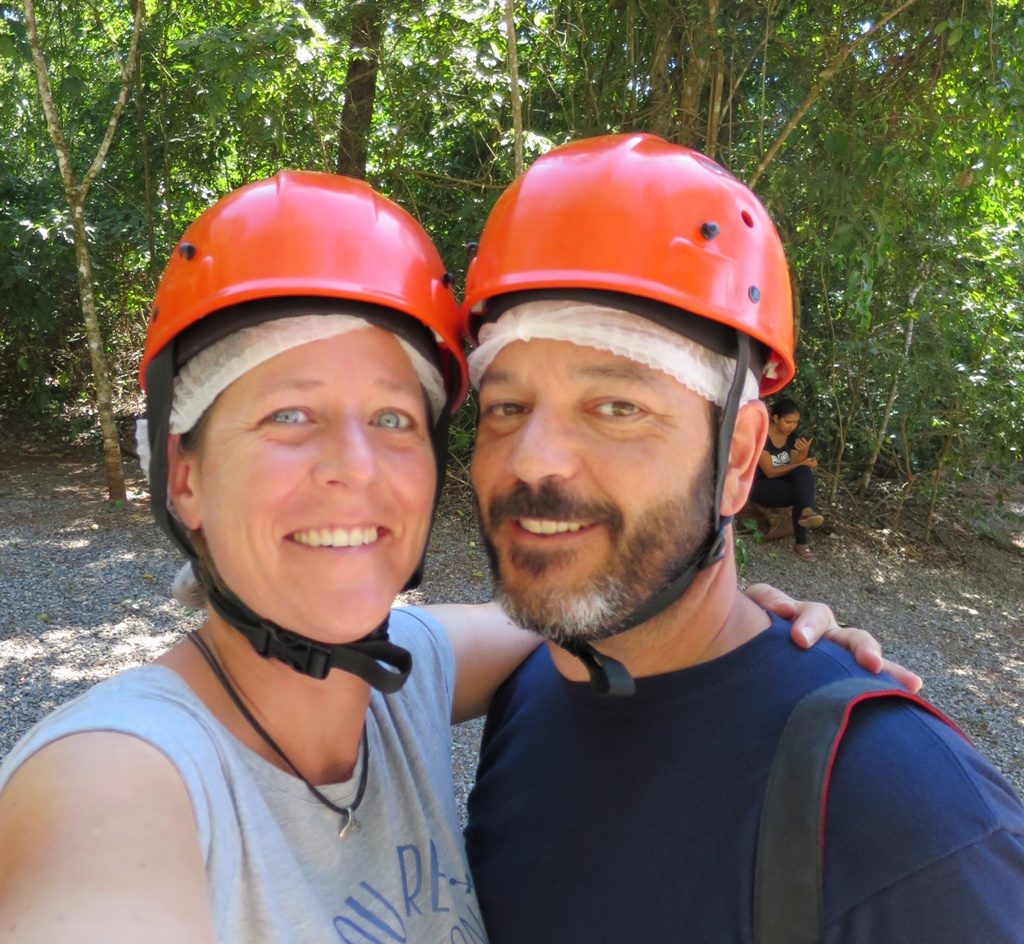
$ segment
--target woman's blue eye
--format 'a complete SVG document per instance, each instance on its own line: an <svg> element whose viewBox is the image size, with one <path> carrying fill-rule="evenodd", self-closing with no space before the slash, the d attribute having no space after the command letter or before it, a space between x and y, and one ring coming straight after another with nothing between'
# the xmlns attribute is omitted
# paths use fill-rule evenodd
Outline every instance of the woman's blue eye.
<svg viewBox="0 0 1024 944"><path fill-rule="evenodd" d="M386 411L379 414L376 419L376 424L382 427L390 429L402 429L410 427L412 424L411 420L406 414L395 411Z"/></svg>
<svg viewBox="0 0 1024 944"><path fill-rule="evenodd" d="M271 420L276 423L287 424L298 424L306 421L308 417L305 411L297 408L289 408L280 410L271 414Z"/></svg>

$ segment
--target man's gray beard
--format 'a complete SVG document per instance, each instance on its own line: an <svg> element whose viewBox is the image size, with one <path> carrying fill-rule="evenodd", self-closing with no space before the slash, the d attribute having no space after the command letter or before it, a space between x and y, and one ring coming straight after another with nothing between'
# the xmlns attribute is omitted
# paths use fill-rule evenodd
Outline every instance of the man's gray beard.
<svg viewBox="0 0 1024 944"><path fill-rule="evenodd" d="M619 581L609 574L595 579L587 589L576 594L566 591L557 591L548 597L540 609L531 601L520 600L508 594L500 581L496 589L495 597L505 612L514 622L555 642L562 643L573 639L594 642L613 635L626 601L626 595Z"/></svg>
<svg viewBox="0 0 1024 944"><path fill-rule="evenodd" d="M495 597L512 621L558 644L573 640L593 643L617 634L655 593L689 566L702 549L710 530L709 518L714 495L710 463L699 474L692 488L646 510L629 534L622 534L613 546L609 571L592 578L586 586L575 590L567 588L540 597L530 592L538 586L525 581L510 590L502 577L495 549L485 534L485 541L495 582ZM557 552L539 553L515 552L511 555L518 571L538 578L567 558Z"/></svg>

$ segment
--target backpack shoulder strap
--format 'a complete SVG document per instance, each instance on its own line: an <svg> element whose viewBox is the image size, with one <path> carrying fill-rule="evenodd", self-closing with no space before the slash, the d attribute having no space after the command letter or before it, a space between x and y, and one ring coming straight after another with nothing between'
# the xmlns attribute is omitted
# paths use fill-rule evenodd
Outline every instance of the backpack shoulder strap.
<svg viewBox="0 0 1024 944"><path fill-rule="evenodd" d="M852 711L859 703L879 698L896 698L911 702L931 712L958 731L953 723L927 702L885 681L868 677L853 677L830 683L806 695L793 710L784 727L772 761L760 821L754 880L754 927L756 944L819 944L823 935L822 871L824 847L824 830L828 785L840 741L848 725Z"/></svg>

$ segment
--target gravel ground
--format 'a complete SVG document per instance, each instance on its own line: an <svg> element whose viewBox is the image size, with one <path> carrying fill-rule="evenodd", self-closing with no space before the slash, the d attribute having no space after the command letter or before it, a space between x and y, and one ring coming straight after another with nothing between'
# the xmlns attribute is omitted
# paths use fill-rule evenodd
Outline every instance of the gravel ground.
<svg viewBox="0 0 1024 944"><path fill-rule="evenodd" d="M132 479L130 501L116 507L105 501L102 474L92 454L62 454L6 449L0 465L0 757L35 720L97 680L156 656L198 622L166 596L179 560L151 520L142 497L143 481ZM829 601L842 622L872 628L890 654L925 676L927 697L953 717L1024 795L1024 557L960 533L945 541L957 548L921 557L883 533L846 525L818 535L816 564L798 561L785 541L750 547L744 579L769 581L798 597ZM415 602L482 602L490 597L487 570L469 503L450 498L443 503L431 544L427 581L408 598ZM463 801L473 778L481 724L476 722L455 728L456 786Z"/></svg>

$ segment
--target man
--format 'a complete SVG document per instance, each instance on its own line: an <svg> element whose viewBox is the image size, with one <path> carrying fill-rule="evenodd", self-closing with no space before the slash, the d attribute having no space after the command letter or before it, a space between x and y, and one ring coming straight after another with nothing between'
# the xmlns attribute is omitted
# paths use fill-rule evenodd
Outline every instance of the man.
<svg viewBox="0 0 1024 944"><path fill-rule="evenodd" d="M467 834L470 859L492 941L538 944L676 941L753 941L754 852L769 766L784 722L804 694L834 680L864 674L843 654L826 644L805 655L789 645L783 624L738 593L729 522L746 501L768 424L761 396L776 391L794 375L790 286L783 248L766 212L749 190L704 156L643 134L580 141L546 154L500 198L489 218L467 280L465 311L476 346L469 370L480 391L480 422L472 473L500 597L511 616L548 639L499 693L489 716ZM824 928L826 941L1024 942L1024 809L1008 785L950 726L908 703L871 703L854 713L831 776L824 855Z"/></svg>

